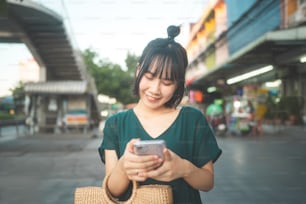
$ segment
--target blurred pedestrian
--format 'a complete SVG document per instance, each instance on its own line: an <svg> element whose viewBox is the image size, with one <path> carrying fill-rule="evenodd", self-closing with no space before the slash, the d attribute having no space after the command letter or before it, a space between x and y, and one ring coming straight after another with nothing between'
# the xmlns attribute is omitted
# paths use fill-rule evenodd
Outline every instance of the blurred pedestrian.
<svg viewBox="0 0 306 204"><path fill-rule="evenodd" d="M246 110L249 115L249 119L250 121L249 123L251 127L251 135L253 136L262 135L262 122L261 118L256 117L256 110L253 105L251 101L249 99L247 102L247 106Z"/></svg>
<svg viewBox="0 0 306 204"><path fill-rule="evenodd" d="M179 106L184 94L185 86L185 73L188 62L185 49L173 39L180 33L179 27L171 26L167 28L169 38L158 38L150 42L145 48L137 65L134 92L139 98L137 105L133 108L109 117L105 124L103 141L99 149L100 156L105 163L106 173L109 177L107 187L112 195L121 199L126 199L131 189L131 180L136 180L140 185L153 184L164 184L171 185L173 190L174 203L201 203L199 191L208 191L212 189L214 184L214 172L213 163L217 160L221 153L213 132L201 111L193 107ZM156 155L139 156L134 153L133 144L139 140L155 140L160 139L165 140L167 146L163 151L163 158Z"/></svg>
<svg viewBox="0 0 306 204"><path fill-rule="evenodd" d="M247 104L245 110L250 116L249 116L252 121L254 117L254 114L255 110L253 105L251 101L252 100L247 100Z"/></svg>

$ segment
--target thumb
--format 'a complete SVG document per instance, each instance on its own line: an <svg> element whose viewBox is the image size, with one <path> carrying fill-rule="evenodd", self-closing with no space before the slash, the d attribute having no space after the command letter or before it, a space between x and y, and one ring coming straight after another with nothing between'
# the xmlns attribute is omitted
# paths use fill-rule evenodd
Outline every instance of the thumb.
<svg viewBox="0 0 306 204"><path fill-rule="evenodd" d="M164 160L166 161L170 161L172 159L171 154L169 149L165 148L163 152L164 154Z"/></svg>
<svg viewBox="0 0 306 204"><path fill-rule="evenodd" d="M141 140L138 138L134 139L132 139L128 142L126 146L126 150L131 153L134 153L134 144L135 142Z"/></svg>

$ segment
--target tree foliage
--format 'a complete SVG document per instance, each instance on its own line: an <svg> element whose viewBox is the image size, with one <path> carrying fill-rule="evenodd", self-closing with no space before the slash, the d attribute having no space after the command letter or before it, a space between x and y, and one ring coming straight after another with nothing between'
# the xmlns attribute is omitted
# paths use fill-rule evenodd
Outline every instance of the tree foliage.
<svg viewBox="0 0 306 204"><path fill-rule="evenodd" d="M136 69L137 63L139 60L139 56L136 56L136 55L129 52L127 54L127 59L126 57L125 62L127 67L127 71L132 78L134 78L135 73Z"/></svg>
<svg viewBox="0 0 306 204"><path fill-rule="evenodd" d="M132 86L134 78L134 74L137 61L138 57L132 54L128 53L127 57L125 61L127 66L127 70L125 72L120 65L112 63L106 59L100 59L98 55L93 51L87 48L83 54L84 60L87 66L88 70L94 78L99 95L100 94L108 95L108 96L116 98L118 101L124 104L133 103L137 100L132 93Z"/></svg>
<svg viewBox="0 0 306 204"><path fill-rule="evenodd" d="M16 113L19 114L23 112L24 103L25 97L25 92L24 87L25 89L25 84L21 81L19 81L17 85L9 90L13 93L12 94L14 102L15 108Z"/></svg>

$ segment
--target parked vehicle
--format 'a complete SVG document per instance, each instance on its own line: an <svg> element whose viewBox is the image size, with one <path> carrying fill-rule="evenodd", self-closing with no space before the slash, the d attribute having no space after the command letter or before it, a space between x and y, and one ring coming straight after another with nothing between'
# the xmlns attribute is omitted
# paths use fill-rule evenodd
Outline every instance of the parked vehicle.
<svg viewBox="0 0 306 204"><path fill-rule="evenodd" d="M223 136L225 135L227 131L227 127L226 118L225 114L224 114L222 106L216 101L208 106L206 112L208 122L210 123L217 136Z"/></svg>
<svg viewBox="0 0 306 204"><path fill-rule="evenodd" d="M251 122L253 122L250 119L249 114L245 113L240 113L242 114L236 113L234 113L229 116L229 129L230 133L236 135L240 135L244 136L249 134L252 130Z"/></svg>
<svg viewBox="0 0 306 204"><path fill-rule="evenodd" d="M228 132L232 135L239 135L244 136L250 134L252 130L253 117L252 116L252 111L248 110L251 108L248 105L248 100L240 97L236 96L227 101L226 111L227 115Z"/></svg>
<svg viewBox="0 0 306 204"><path fill-rule="evenodd" d="M216 114L210 115L206 118L208 118L208 121L211 125L217 136L225 136L227 131L227 127L226 118L224 114L222 113L218 113L220 114Z"/></svg>

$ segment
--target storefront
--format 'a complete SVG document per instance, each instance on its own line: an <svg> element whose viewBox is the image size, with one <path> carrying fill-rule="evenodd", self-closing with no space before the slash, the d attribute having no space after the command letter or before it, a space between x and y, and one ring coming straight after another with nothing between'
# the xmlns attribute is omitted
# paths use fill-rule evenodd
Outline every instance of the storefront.
<svg viewBox="0 0 306 204"><path fill-rule="evenodd" d="M244 99L251 99L256 107L260 106L260 118L265 113L264 109L269 110L271 121L281 115L283 122L289 124L300 124L302 119L306 114L306 105L304 97L306 93L306 52L305 48L306 42L306 18L296 18L306 9L306 4L301 1L278 1L274 0L264 1L246 1L248 7L233 14L237 6L234 1L228 1L218 0L211 8L207 10L196 24L192 27L190 41L187 47L190 61L186 76L188 83L188 89L194 92L200 90L203 94L203 103L207 103L215 91L224 99L238 95ZM219 27L226 21L230 21L222 32L217 32ZM224 12L223 21L219 21L218 11ZM266 109L262 105L266 102ZM235 21L230 24L235 16ZM268 19L269 23L263 23Z"/></svg>
<svg viewBox="0 0 306 204"><path fill-rule="evenodd" d="M99 115L97 107L94 106L93 96L88 93L87 88L87 83L83 81L60 81L56 82L44 82L29 84L26 85L25 89L27 100L26 106L27 124L29 127L32 134L39 132L62 133L71 131L86 132L95 124L99 123Z"/></svg>

